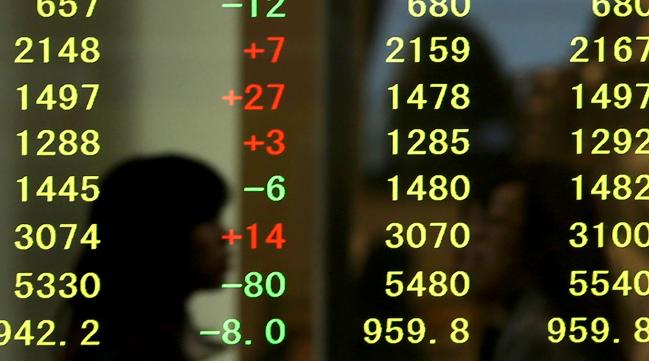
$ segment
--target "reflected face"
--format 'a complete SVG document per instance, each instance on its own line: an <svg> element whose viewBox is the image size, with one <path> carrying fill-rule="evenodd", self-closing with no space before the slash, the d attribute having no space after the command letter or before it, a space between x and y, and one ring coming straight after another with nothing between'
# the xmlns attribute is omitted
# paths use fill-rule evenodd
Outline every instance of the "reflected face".
<svg viewBox="0 0 649 361"><path fill-rule="evenodd" d="M460 268L471 274L472 286L472 293L480 298L489 297L499 297L508 288L515 287L519 281L517 264L519 257L519 251L522 229L525 222L525 187L519 182L510 182L496 187L490 196L486 204L472 203L468 209L468 218L472 234L471 245L457 252Z"/></svg>
<svg viewBox="0 0 649 361"><path fill-rule="evenodd" d="M191 266L193 273L196 288L201 289L208 289L220 287L222 285L227 269L227 252L226 247L227 243L222 240L221 236L224 232L218 221L214 221L201 224L197 226L193 229L191 234L192 250L192 262Z"/></svg>

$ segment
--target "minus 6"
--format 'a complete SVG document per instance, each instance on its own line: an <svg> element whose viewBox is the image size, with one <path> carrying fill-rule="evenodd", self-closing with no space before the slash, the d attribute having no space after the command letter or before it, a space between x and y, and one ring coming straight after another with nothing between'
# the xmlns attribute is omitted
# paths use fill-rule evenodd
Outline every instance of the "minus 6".
<svg viewBox="0 0 649 361"><path fill-rule="evenodd" d="M284 184L286 180L283 176L279 175L275 175L269 179L265 187L250 186L244 187L244 192L249 193L264 193L264 191L269 199L274 202L280 202L285 198L286 194L286 188Z"/></svg>

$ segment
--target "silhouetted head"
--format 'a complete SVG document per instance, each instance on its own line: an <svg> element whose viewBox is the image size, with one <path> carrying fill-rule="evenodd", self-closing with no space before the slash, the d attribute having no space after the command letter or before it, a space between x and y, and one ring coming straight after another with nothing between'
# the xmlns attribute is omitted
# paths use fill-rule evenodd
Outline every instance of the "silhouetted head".
<svg viewBox="0 0 649 361"><path fill-rule="evenodd" d="M472 232L471 245L457 252L459 259L459 267L471 275L471 294L483 302L497 302L507 310L513 311L523 297L529 294L541 295L547 302L552 317L563 317L567 319L576 315L589 318L605 317L612 326L618 323L618 315L614 298L610 294L603 297L591 296L575 297L570 294L571 271L576 270L594 271L610 269L605 255L595 242L589 242L587 246L578 249L571 246L570 239L580 239L572 225L579 221L589 225L586 235L591 240L596 239L593 226L598 223L593 201L586 197L583 201L577 201L572 180L576 173L559 166L544 163L513 167L509 167L506 163L492 164L492 173L472 176L472 198L464 211ZM620 346L610 343L595 344L585 343L579 346L588 360L625 359Z"/></svg>
<svg viewBox="0 0 649 361"><path fill-rule="evenodd" d="M97 224L100 243L98 250L88 250L83 254L77 270L78 274L94 272L101 276L102 290L98 298L74 302L78 313L111 318L125 316L132 313L142 315L157 310L168 312L169 307L181 305L194 290L219 287L226 270L226 250L219 236L222 231L217 220L226 200L226 187L221 177L199 162L175 156L165 156L130 160L118 166L103 179L100 197L93 205L90 217L90 224Z"/></svg>
<svg viewBox="0 0 649 361"><path fill-rule="evenodd" d="M545 295L557 309L564 311L572 310L589 302L586 298L576 302L569 292L571 270L592 270L607 269L605 255L593 242L584 248L576 249L571 246L569 240L577 234L570 229L575 222L583 222L592 226L597 222L595 207L589 199L576 201L572 179L575 174L562 167L549 164L537 164L514 167L501 164L494 166L491 173L473 177L472 198L465 210L465 214L471 226L472 238L470 246L458 251L461 267L472 275L472 293L483 299L499 299L503 302L511 302L527 290L532 289Z"/></svg>

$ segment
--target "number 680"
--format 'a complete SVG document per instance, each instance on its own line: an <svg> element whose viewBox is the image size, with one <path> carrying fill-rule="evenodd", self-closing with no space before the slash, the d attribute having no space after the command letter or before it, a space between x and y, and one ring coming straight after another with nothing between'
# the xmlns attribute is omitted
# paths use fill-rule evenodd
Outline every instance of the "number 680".
<svg viewBox="0 0 649 361"><path fill-rule="evenodd" d="M411 16L418 18L425 16L428 12L433 17L439 18L444 17L450 14L455 17L462 18L470 14L471 8L471 0L429 0L429 2L422 0L409 0L408 8Z"/></svg>

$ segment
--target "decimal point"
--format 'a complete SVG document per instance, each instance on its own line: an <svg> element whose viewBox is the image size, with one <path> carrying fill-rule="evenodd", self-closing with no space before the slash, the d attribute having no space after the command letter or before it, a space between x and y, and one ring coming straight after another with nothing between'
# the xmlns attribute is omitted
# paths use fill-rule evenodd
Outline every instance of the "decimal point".
<svg viewBox="0 0 649 361"><path fill-rule="evenodd" d="M244 342L246 346L247 344L247 346L252 345L252 340L245 340L246 341Z"/></svg>
<svg viewBox="0 0 649 361"><path fill-rule="evenodd" d="M620 339L619 338L615 338L613 341L613 343L618 344L620 343Z"/></svg>
<svg viewBox="0 0 649 361"><path fill-rule="evenodd" d="M66 346L66 341L62 341L58 344L62 347Z"/></svg>
<svg viewBox="0 0 649 361"><path fill-rule="evenodd" d="M436 339L432 339L428 342L432 345L436 344L437 340L436 342Z"/></svg>

